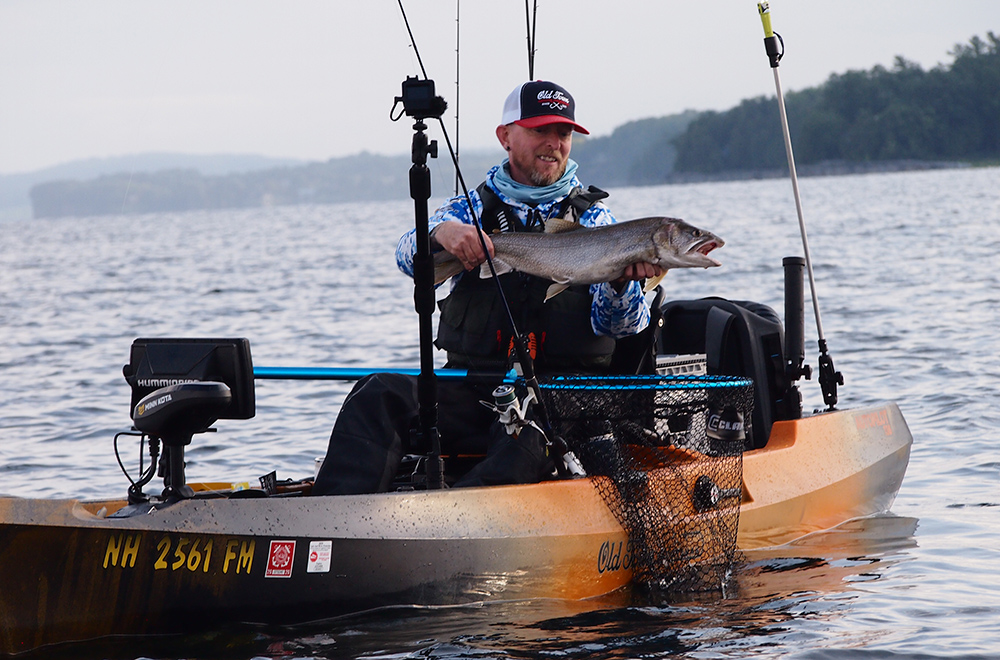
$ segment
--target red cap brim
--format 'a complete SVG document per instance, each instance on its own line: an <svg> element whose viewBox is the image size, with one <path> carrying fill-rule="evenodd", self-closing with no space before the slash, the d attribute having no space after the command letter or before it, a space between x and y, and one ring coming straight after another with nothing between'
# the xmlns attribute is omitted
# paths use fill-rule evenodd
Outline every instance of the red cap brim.
<svg viewBox="0 0 1000 660"><path fill-rule="evenodd" d="M587 129L563 116L557 115L541 115L515 121L514 123L526 128L535 128L551 124L567 124L572 126L575 131L587 135L591 134Z"/></svg>

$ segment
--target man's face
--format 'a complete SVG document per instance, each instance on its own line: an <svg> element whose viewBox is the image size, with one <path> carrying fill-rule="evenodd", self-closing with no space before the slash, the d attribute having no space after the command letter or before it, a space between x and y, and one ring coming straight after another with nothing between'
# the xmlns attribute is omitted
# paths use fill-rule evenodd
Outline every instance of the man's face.
<svg viewBox="0 0 1000 660"><path fill-rule="evenodd" d="M497 128L497 135L502 145L508 149L511 177L516 181L525 185L544 186L553 184L563 176L571 149L573 128L570 124L557 123L534 128L525 128L516 124L503 125Z"/></svg>

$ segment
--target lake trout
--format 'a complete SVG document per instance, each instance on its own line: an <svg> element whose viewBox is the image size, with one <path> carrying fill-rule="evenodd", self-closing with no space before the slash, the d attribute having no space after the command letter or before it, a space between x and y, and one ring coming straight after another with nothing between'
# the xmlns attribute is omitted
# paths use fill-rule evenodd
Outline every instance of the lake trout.
<svg viewBox="0 0 1000 660"><path fill-rule="evenodd" d="M622 276L627 266L640 261L659 265L663 270L663 275L646 281L646 292L655 288L670 268L711 267L721 265L708 253L724 245L724 241L710 232L696 228L682 220L663 217L650 217L597 227L585 227L575 222L557 218L547 220L544 233L518 232L495 233L490 236L495 250L493 262L498 275L514 270L554 281L547 291L546 301L570 286L609 282ZM449 253L442 251L434 255L436 285L465 270L459 260ZM480 277L487 278L492 276L487 262L480 266Z"/></svg>

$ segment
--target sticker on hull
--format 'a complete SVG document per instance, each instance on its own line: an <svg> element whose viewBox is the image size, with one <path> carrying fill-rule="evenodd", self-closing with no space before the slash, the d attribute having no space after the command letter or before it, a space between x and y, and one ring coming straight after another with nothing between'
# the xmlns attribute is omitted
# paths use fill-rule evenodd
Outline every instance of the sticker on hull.
<svg viewBox="0 0 1000 660"><path fill-rule="evenodd" d="M311 541L309 547L309 552L307 566L307 573L328 573L331 567L332 547L332 541Z"/></svg>
<svg viewBox="0 0 1000 660"><path fill-rule="evenodd" d="M294 553L296 542L293 540L270 540L267 566L265 570L264 578L291 578L294 560Z"/></svg>

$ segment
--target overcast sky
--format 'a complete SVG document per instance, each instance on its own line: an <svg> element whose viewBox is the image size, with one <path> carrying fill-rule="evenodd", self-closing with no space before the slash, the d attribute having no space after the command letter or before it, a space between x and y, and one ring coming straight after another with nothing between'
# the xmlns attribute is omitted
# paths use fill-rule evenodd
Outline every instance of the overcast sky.
<svg viewBox="0 0 1000 660"><path fill-rule="evenodd" d="M389 122L389 111L405 77L420 72L396 0L0 0L0 174L30 171L76 159L162 151L205 154L238 153L320 160L367 151L384 154L407 153L412 135L411 121ZM745 98L774 94L773 80L762 45L763 34L754 0L542 0L538 3L535 77L558 81L577 97L577 119L596 135L605 135L626 121L696 109L727 109ZM898 54L927 68L950 61L949 50L974 36L1000 32L1000 0L772 0L773 26L785 39L786 53L779 72L786 92L822 83L831 73L891 64ZM504 96L528 76L524 5L521 0L403 0L426 70L450 105L446 120L454 141L456 6L460 12L460 145L464 150L492 146Z"/></svg>

